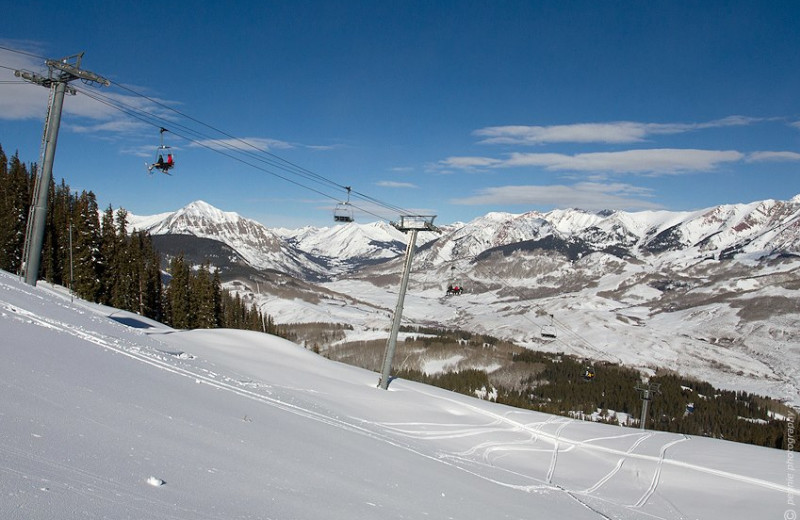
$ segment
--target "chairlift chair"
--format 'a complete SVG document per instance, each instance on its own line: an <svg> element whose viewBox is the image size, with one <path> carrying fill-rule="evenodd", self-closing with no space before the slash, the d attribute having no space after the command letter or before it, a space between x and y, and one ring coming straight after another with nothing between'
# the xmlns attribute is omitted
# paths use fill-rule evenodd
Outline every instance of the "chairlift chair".
<svg viewBox="0 0 800 520"><path fill-rule="evenodd" d="M541 331L541 336L544 338L553 339L557 339L557 333L556 328L553 324L553 320L554 318L552 314L550 316L550 324L548 325L542 326Z"/></svg>
<svg viewBox="0 0 800 520"><path fill-rule="evenodd" d="M463 292L463 287L455 275L456 266L451 266L450 282L447 287L446 294L447 296L454 295L461 295Z"/></svg>
<svg viewBox="0 0 800 520"><path fill-rule="evenodd" d="M163 134L169 130L162 127L160 130L160 144L156 150L154 162L147 165L148 171L150 174L155 169L160 171L165 174L169 175L170 170L175 166L175 155L170 146L165 145Z"/></svg>
<svg viewBox="0 0 800 520"><path fill-rule="evenodd" d="M349 223L354 221L353 213L352 208L348 202L338 203L334 211L334 221L337 222Z"/></svg>
<svg viewBox="0 0 800 520"><path fill-rule="evenodd" d="M446 292L446 295L461 295L463 292L463 287L456 283L457 284L449 284Z"/></svg>
<svg viewBox="0 0 800 520"><path fill-rule="evenodd" d="M334 210L334 221L337 222L348 223L354 221L353 211L352 207L349 202L351 187L347 186L346 188L347 192L347 201L338 203Z"/></svg>

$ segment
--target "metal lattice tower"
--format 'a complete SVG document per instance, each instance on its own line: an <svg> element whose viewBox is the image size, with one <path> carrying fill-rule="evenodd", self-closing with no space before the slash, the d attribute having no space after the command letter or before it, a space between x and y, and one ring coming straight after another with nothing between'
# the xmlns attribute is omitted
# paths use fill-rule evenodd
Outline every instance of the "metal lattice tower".
<svg viewBox="0 0 800 520"><path fill-rule="evenodd" d="M433 223L435 216L402 215L399 222L390 223L398 230L410 233L405 256L404 268L396 308L394 313L392 325L382 364L381 376L378 386L384 390L388 389L392 364L396 348L396 343L402 316L405 295L410 275L411 266L415 250L416 237L419 231L428 231L441 232Z"/></svg>
<svg viewBox="0 0 800 520"><path fill-rule="evenodd" d="M64 98L65 94L76 95L76 90L67 84L76 79L80 79L87 83L93 83L109 87L110 81L94 73L80 69L83 52L60 60L45 60L49 70L48 77L26 70L15 70L15 76L50 89L50 95L43 136L40 163L40 172L36 179L32 203L27 224L21 274L27 284L35 286L38 276L41 258L47 211L48 196Z"/></svg>
<svg viewBox="0 0 800 520"><path fill-rule="evenodd" d="M646 386L641 386L637 385L635 389L640 392L642 401L642 411L640 421L640 428L644 431L646 422L649 403L655 395L660 393L660 383L651 383Z"/></svg>

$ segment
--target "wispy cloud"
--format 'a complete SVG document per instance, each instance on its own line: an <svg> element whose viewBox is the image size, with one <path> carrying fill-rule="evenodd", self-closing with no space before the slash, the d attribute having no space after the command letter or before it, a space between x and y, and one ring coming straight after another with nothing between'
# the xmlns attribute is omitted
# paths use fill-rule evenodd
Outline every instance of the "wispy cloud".
<svg viewBox="0 0 800 520"><path fill-rule="evenodd" d="M468 171L480 171L490 168L501 167L505 160L486 157L468 156L453 156L440 161L433 166L433 169L442 170L452 169Z"/></svg>
<svg viewBox="0 0 800 520"><path fill-rule="evenodd" d="M318 151L327 151L339 149L343 147L343 145L337 144L332 145L304 145L305 148Z"/></svg>
<svg viewBox="0 0 800 520"><path fill-rule="evenodd" d="M131 155L143 158L148 158L152 161L155 159L156 149L155 145L141 145L137 146L128 146L121 148L120 153L127 155Z"/></svg>
<svg viewBox="0 0 800 520"><path fill-rule="evenodd" d="M382 187L395 188L410 188L415 189L419 187L412 183L403 182L387 181L380 181L375 184Z"/></svg>
<svg viewBox="0 0 800 520"><path fill-rule="evenodd" d="M450 157L437 163L440 169L458 169L468 171L475 171L481 169L490 169L520 167L539 167L552 171L606 172L660 175L665 174L677 174L712 170L721 164L739 161L746 157L740 152L730 150L726 151L687 149L647 149L610 152L585 153L572 155L553 153L513 153L502 159L483 157Z"/></svg>
<svg viewBox="0 0 800 520"><path fill-rule="evenodd" d="M14 76L14 70L27 70L39 73L44 67L44 63L25 55L15 53L0 49L0 61L5 67L0 69L0 81L9 82L19 82L19 84L10 83L3 86L3 94L0 98L0 118L13 120L34 119L44 119L48 98L48 89L31 84ZM20 48L19 42L13 42L1 41L5 46Z"/></svg>
<svg viewBox="0 0 800 520"><path fill-rule="evenodd" d="M747 157L747 162L770 161L800 161L800 153L788 151L760 151L751 153Z"/></svg>
<svg viewBox="0 0 800 520"><path fill-rule="evenodd" d="M65 117L62 121L63 128L77 133L96 134L102 138L109 138L121 134L139 134L152 132L154 127L132 117L125 112L135 112L146 114L148 118L170 121L176 118L176 114L165 107L176 103L153 96L149 99L105 87L101 88L88 87L75 80L70 85L77 89L77 95L65 97L63 107ZM49 74L43 60L38 60L27 55L0 49L0 61L4 66L0 71L0 80L20 82L4 85L3 94L0 98L0 119L19 120L29 119L44 120L47 109L49 89L22 80L14 76L14 70L25 70L45 76ZM3 42L6 47L21 49L35 47L35 42Z"/></svg>
<svg viewBox="0 0 800 520"><path fill-rule="evenodd" d="M675 134L709 128L747 125L765 120L761 118L755 118L743 116L730 116L725 118L701 123L648 123L625 121L602 123L580 123L564 125L536 126L515 125L487 127L473 131L473 135L483 138L479 142L483 144L502 144L535 145L550 143L598 143L615 144L632 143L644 141L651 135Z"/></svg>
<svg viewBox="0 0 800 520"><path fill-rule="evenodd" d="M261 151L267 151L277 149L290 149L296 147L291 143L275 139L255 137L244 137L242 138L216 139L201 140L193 142L189 147L204 147L216 150L231 150L248 152Z"/></svg>
<svg viewBox="0 0 800 520"><path fill-rule="evenodd" d="M64 123L63 127L77 133L141 133L154 127L135 120L129 120L121 119L94 124L85 125Z"/></svg>
<svg viewBox="0 0 800 520"><path fill-rule="evenodd" d="M606 209L634 210L661 209L661 205L644 199L651 196L651 190L620 183L579 183L572 185L518 185L483 188L474 196L450 200L452 204L467 205L504 205L574 207L593 210Z"/></svg>

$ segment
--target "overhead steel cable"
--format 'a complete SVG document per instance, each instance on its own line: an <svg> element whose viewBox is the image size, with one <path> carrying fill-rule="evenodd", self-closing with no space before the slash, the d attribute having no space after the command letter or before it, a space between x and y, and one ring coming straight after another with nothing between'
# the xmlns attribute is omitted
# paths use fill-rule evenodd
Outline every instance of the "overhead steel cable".
<svg viewBox="0 0 800 520"><path fill-rule="evenodd" d="M158 128L168 126L173 129L169 132L193 144L224 156L307 190L313 192L339 203L339 198L290 178L285 175L271 170L242 158L241 155L259 162L263 162L280 170L280 166L250 151L243 150L239 147L229 143L221 142L210 137L180 123L172 122L154 114L140 110L101 94L80 89L78 91L97 101L120 111L145 123ZM379 219L385 218L365 208L351 203L350 205L362 212L373 216ZM157 121L151 120L141 114L157 119ZM185 134L175 128L184 129ZM214 141L213 145L207 141ZM189 134L194 134L192 138Z"/></svg>
<svg viewBox="0 0 800 520"><path fill-rule="evenodd" d="M180 135L171 129L174 134L201 147L214 151L223 148L233 153L247 155L253 159L289 174L298 176L323 186L347 192L348 187L262 148L247 140L233 135L229 133L166 104L159 100L141 93L121 83L111 82L117 87L179 116L211 130L231 140L232 143L218 137L204 133L176 121L125 103L102 94L80 89L82 93L145 123L160 127L179 127L183 129L185 135ZM353 197L383 209L401 214L413 214L413 212L357 191L351 191ZM350 205L361 212L383 220L390 220L365 207L350 203ZM45 57L11 48L0 46L1 49L47 61ZM336 197L312 188L311 190L337 202L341 202L341 197ZM271 171L263 170L284 180L288 178ZM293 181L298 186L308 188L305 184ZM16 70L16 68L1 66L10 70ZM213 144L204 143L203 140L210 140ZM153 124L152 119L161 121ZM191 134L195 138L190 138L186 134ZM231 154L223 154L229 158ZM251 163L245 163L254 167Z"/></svg>
<svg viewBox="0 0 800 520"><path fill-rule="evenodd" d="M239 138L227 132L176 109L160 101L114 81L113 85L142 98L179 116L185 118L211 130L241 145L234 145L229 142L190 128L184 125L179 125L199 137L189 141L213 151L218 147L249 156L258 161L263 162L293 175L299 176L321 185L346 191L348 187L294 163L267 150L259 147L246 139ZM350 190L354 197L384 209L401 214L412 214L413 212L359 192ZM383 220L389 220L384 216L380 215L364 207L351 203L350 205L362 212ZM198 140L200 138L212 141L214 145L209 145ZM340 201L340 198L325 194L330 199ZM168 121L167 126L175 124L175 121ZM163 121L167 121L164 117L156 116ZM140 110L129 106L129 110ZM306 185L294 182L298 185L304 187ZM283 176L279 177L285 180Z"/></svg>
<svg viewBox="0 0 800 520"><path fill-rule="evenodd" d="M219 148L209 145L198 140L183 134L179 131L169 130L173 134L185 140L234 160L251 167L264 172L335 201L339 199L326 193L301 183L275 172L266 169L256 164L251 163L242 158L231 153L227 153ZM80 89L80 92L97 101L111 107L119 110L143 122L157 127L162 126L142 116L140 111L135 110L131 111L98 96ZM238 148L229 146L226 148L233 151L238 151Z"/></svg>
<svg viewBox="0 0 800 520"><path fill-rule="evenodd" d="M466 256L449 260L444 259L438 250L432 249L431 251L435 257L439 259L445 265L450 262L455 263L461 261L465 261L476 266L476 270L480 269L485 272L481 273L492 282L496 283L502 288L507 290L519 298L521 302L525 301L525 295L516 287L507 283L495 272L487 266L479 264L477 260L479 255L475 255L471 260ZM587 339L569 327L563 322L555 318L553 314L549 312L540 305L536 303L530 302L528 306L542 311L544 315L551 318L550 324L557 324L559 329L572 336L587 349L593 352L602 358L608 361L614 361L622 363L621 358L611 355L601 348L596 346ZM541 330L543 326L538 323L528 314L523 314L521 318L536 326ZM547 341L558 343L568 347L571 345L563 340L558 334L552 341Z"/></svg>
<svg viewBox="0 0 800 520"><path fill-rule="evenodd" d="M135 95L143 98L163 108L203 126L239 143L244 146L266 155L283 165L287 169L299 175L315 179L321 183L330 185L345 190L347 187L314 172L253 144L245 139L240 138L202 121L148 96L140 93L120 83L114 83L114 85Z"/></svg>
<svg viewBox="0 0 800 520"><path fill-rule="evenodd" d="M47 60L48 58L29 52L11 48L1 45L0 44L0 49L8 51L14 53L24 55L30 57L37 58L43 60Z"/></svg>
<svg viewBox="0 0 800 520"><path fill-rule="evenodd" d="M276 169L290 173L299 174L292 170L287 170L282 164L261 156L249 150L243 150L240 146L220 140L187 126L133 106L96 91L79 88L79 92L105 105L118 110L147 124L158 128L171 127L170 133L198 146L232 159L280 179L323 196L335 202L340 202L340 198L292 179L282 174L242 159L241 155L253 160L264 163ZM306 179L328 187L339 187L339 185L316 174L312 176L298 174ZM362 206L350 203L350 205L365 214L371 215L385 221L384 217ZM249 143L237 138L235 142ZM253 147L256 151L265 152L257 147ZM382 207L392 209L383 203ZM184 133L177 129L183 129ZM267 154L274 157L274 154Z"/></svg>

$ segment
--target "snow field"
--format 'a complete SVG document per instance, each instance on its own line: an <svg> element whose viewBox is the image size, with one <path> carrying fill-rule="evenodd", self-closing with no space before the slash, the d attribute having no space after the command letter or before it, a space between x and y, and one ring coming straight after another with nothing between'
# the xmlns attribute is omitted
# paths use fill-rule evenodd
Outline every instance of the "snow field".
<svg viewBox="0 0 800 520"><path fill-rule="evenodd" d="M134 315L69 299L46 288L30 288L0 272L0 349L6 362L0 365L0 454L0 515L4 518L335 518L526 518L711 519L780 518L788 497L800 494L786 485L785 452L709 439L622 428L519 410L398 379L385 391L376 388L377 374L327 360L282 339L252 332L225 330L178 331L150 322L137 329L123 324L139 319Z"/></svg>

